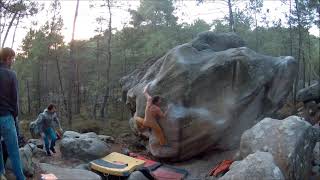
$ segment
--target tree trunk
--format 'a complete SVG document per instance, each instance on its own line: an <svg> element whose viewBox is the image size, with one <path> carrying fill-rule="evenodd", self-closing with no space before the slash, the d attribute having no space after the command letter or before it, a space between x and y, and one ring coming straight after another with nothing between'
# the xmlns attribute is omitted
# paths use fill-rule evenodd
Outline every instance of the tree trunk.
<svg viewBox="0 0 320 180"><path fill-rule="evenodd" d="M258 47L259 49L258 44L258 29L257 22L256 13L255 15L255 19L256 23L255 21L256 27L255 32L256 38L256 42L255 47L256 45L256 50L258 53Z"/></svg>
<svg viewBox="0 0 320 180"><path fill-rule="evenodd" d="M232 9L232 2L231 1L233 0L228 0L228 4L229 14L229 31L231 32L235 32L234 23L234 21Z"/></svg>
<svg viewBox="0 0 320 180"><path fill-rule="evenodd" d="M2 10L3 10L1 6L0 7L0 44L2 41L2 35L4 25L3 27L2 25Z"/></svg>
<svg viewBox="0 0 320 180"><path fill-rule="evenodd" d="M291 5L291 0L290 1L290 11L289 22L289 26L290 40L290 56L294 55L293 54L293 42L292 29L291 16L292 12Z"/></svg>
<svg viewBox="0 0 320 180"><path fill-rule="evenodd" d="M318 80L319 82L318 82L320 85L320 38L319 36L318 39L318 78L319 76ZM319 5L317 9L318 11L318 15L319 19L318 20L320 24L320 7ZM319 31L319 35L320 37L320 29Z"/></svg>
<svg viewBox="0 0 320 180"><path fill-rule="evenodd" d="M305 54L303 51L302 55L303 65L302 69L303 71L303 75L302 73L303 77L303 88L307 87L305 86L306 82L306 65Z"/></svg>
<svg viewBox="0 0 320 180"><path fill-rule="evenodd" d="M99 90L99 86L97 86L95 98L93 108L93 116L96 121L97 118L96 114L98 105ZM100 40L99 38L101 37L97 37L96 53L97 67L100 67L100 52L101 54L100 47ZM101 69L97 70L97 82L100 82L100 70Z"/></svg>
<svg viewBox="0 0 320 180"><path fill-rule="evenodd" d="M300 9L298 0L295 0L296 9L297 13L298 23L298 70L297 74L298 73L295 83L294 98L294 104L296 104L296 94L298 90L298 87L301 74L300 75L301 69L301 55L302 39L301 30L302 26L301 28L300 15Z"/></svg>
<svg viewBox="0 0 320 180"><path fill-rule="evenodd" d="M17 20L17 21L14 32L12 41L11 48L13 48L13 45L15 40L17 28L19 24L20 20L20 15Z"/></svg>
<svg viewBox="0 0 320 180"><path fill-rule="evenodd" d="M96 93L93 107L93 117L95 121L97 118L96 114L98 105L98 96Z"/></svg>
<svg viewBox="0 0 320 180"><path fill-rule="evenodd" d="M2 48L3 48L7 38L9 32L15 19L16 19L16 17L18 14L18 12L15 12L12 18L6 31L6 33L4 37L4 39L2 43Z"/></svg>
<svg viewBox="0 0 320 180"><path fill-rule="evenodd" d="M107 4L109 12L109 24L108 28L107 51L107 61L106 78L106 86L105 93L102 106L100 112L101 119L105 117L105 110L107 106L109 95L110 76L111 60L112 60L111 47L112 29L112 18L111 7L110 0L107 0Z"/></svg>
<svg viewBox="0 0 320 180"><path fill-rule="evenodd" d="M76 98L77 100L75 112L76 114L80 114L81 104L81 98L80 85L81 87L80 79L79 64L80 63L76 63L76 92L77 98Z"/></svg>
<svg viewBox="0 0 320 180"><path fill-rule="evenodd" d="M79 65L78 60L77 62L73 62L75 63L76 73L76 80L75 84L76 90L76 105L75 112L76 114L80 114L81 101L80 90L80 78L79 69ZM78 14L79 0L77 0L77 3L75 13L73 24L72 41L72 42L74 41L74 37L76 21ZM75 50L73 49L72 49L73 52ZM75 61L74 58L73 61ZM74 48L74 46L72 47Z"/></svg>
<svg viewBox="0 0 320 180"><path fill-rule="evenodd" d="M38 108L36 114L40 112L41 112L41 98L42 100L41 96L42 92L41 91L41 64L40 59L38 59L39 67L37 81L38 85L37 83L38 95Z"/></svg>
<svg viewBox="0 0 320 180"><path fill-rule="evenodd" d="M1 25L0 23L1 29L0 35L1 39L0 43L2 43L2 36L5 29L5 25L7 21L7 18L3 18L3 22ZM4 15L3 17L5 17Z"/></svg>
<svg viewBox="0 0 320 180"><path fill-rule="evenodd" d="M67 115L68 106L67 105L67 101L65 96L65 92L63 86L62 78L61 73L59 61L58 56L56 51L55 58L56 64L58 75L59 82L60 86L60 90L62 94L63 102L65 109ZM57 50L56 43L55 45L55 51Z"/></svg>
<svg viewBox="0 0 320 180"><path fill-rule="evenodd" d="M71 60L69 85L68 94L68 124L71 129L72 126L72 95L74 87L75 72L76 66L74 56L74 40L75 26L78 13L79 1L80 0L77 0L77 2L74 19L73 23L72 40L71 38L70 49L70 58ZM77 82L76 83L77 85Z"/></svg>
<svg viewBox="0 0 320 180"><path fill-rule="evenodd" d="M308 61L307 66L308 64L307 68L308 66L308 72L307 70L308 74L308 86L312 85L311 84L311 80L312 76L311 78L312 70L311 63L312 59L311 54L311 44L310 33L308 32L307 31L308 35L308 52L309 58L308 56Z"/></svg>
<svg viewBox="0 0 320 180"><path fill-rule="evenodd" d="M26 82L27 94L28 108L28 113L30 116L31 112L31 101L30 92L29 81L27 78Z"/></svg>
<svg viewBox="0 0 320 180"><path fill-rule="evenodd" d="M256 52L258 52L258 32L257 17L257 0L255 0L255 37L256 35L255 40L256 40L255 44L256 48Z"/></svg>
<svg viewBox="0 0 320 180"><path fill-rule="evenodd" d="M45 98L46 96L45 100L45 104L48 104L49 89L48 86L48 70L49 58L51 58L50 49L50 44L47 48L47 52L48 56L44 61L45 65L44 69L45 68L44 86Z"/></svg>

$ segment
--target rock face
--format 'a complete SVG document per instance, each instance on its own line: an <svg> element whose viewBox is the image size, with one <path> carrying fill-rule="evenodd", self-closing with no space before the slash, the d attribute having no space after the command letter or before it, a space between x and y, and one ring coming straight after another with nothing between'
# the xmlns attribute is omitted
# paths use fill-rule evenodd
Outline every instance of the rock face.
<svg viewBox="0 0 320 180"><path fill-rule="evenodd" d="M260 151L266 151L272 154L277 165L281 170L284 173L285 179L307 179L310 177L311 167L311 162L313 158L313 152L316 142L320 137L319 131L301 118L296 116L291 116L283 120L277 120L269 118L266 118L244 133L241 138L240 153L243 158L250 154Z"/></svg>
<svg viewBox="0 0 320 180"><path fill-rule="evenodd" d="M40 163L39 165L42 172L45 173L51 173L55 175L58 179L66 179L89 180L101 180L101 177L98 175L92 172L87 170L77 169L63 168L51 165L50 164Z"/></svg>
<svg viewBox="0 0 320 180"><path fill-rule="evenodd" d="M151 153L158 158L168 158L178 160L187 159L212 147L223 149L228 149L238 147L241 135L245 130L251 127L258 121L271 114L278 109L288 94L296 74L297 62L291 57L272 57L259 54L245 47L243 42L236 34L217 34L210 32L199 34L198 38L189 43L175 47L162 57L157 60L151 59L139 69L121 79L123 91L126 96L126 101L132 115L144 117L146 100L142 92L145 86L150 82L149 94L154 95L159 95L163 98L162 105L163 111L170 104L171 108L166 119L159 122L166 136L169 146L160 147L153 133L145 133L149 138L149 145ZM138 132L133 118L130 118L130 124L134 131Z"/></svg>
<svg viewBox="0 0 320 180"><path fill-rule="evenodd" d="M110 146L106 143L100 140L97 134L93 133L89 133L81 134L76 132L70 131L66 131L63 136L63 137L61 141L60 149L63 157L68 158L74 158L79 159L85 161L89 161L106 156L110 151Z"/></svg>
<svg viewBox="0 0 320 180"><path fill-rule="evenodd" d="M219 180L240 180L249 179L270 180L284 180L284 177L280 169L275 164L273 158L271 154L266 152L257 152L253 154L251 154L241 161L236 161L230 166L230 170Z"/></svg>

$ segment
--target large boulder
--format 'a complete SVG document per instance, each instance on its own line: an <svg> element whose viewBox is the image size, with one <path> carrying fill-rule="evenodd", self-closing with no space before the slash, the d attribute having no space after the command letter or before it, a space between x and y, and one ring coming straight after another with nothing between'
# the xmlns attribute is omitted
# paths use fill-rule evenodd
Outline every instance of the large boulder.
<svg viewBox="0 0 320 180"><path fill-rule="evenodd" d="M74 169L58 167L53 165L42 163L40 163L39 166L40 167L40 171L45 174L46 173L50 173L54 174L58 179L68 180L66 179L88 180L101 180L101 177L98 175L90 171L81 169Z"/></svg>
<svg viewBox="0 0 320 180"><path fill-rule="evenodd" d="M273 114L283 103L291 89L296 74L297 62L291 57L272 57L259 54L244 46L243 42L236 34L218 34L210 32L201 33L194 41L176 47L157 60L152 59L146 62L149 66L144 65L132 73L122 78L120 82L126 97L126 102L133 115L144 117L146 100L142 92L144 87L150 83L149 94L154 95L159 95L163 98L162 109L166 110L167 105L171 106L166 119L159 122L168 141L169 146L160 146L153 133L139 132L133 118L130 119L130 125L137 134L143 134L149 138L149 147L152 154L159 158L167 158L178 160L186 159L205 151L212 147L223 149L232 149L239 146L241 134L260 120Z"/></svg>
<svg viewBox="0 0 320 180"><path fill-rule="evenodd" d="M63 136L62 141L61 139L60 149L63 157L68 158L74 158L79 159L84 161L88 161L103 157L110 153L110 145L100 140L98 136L94 133L88 133L82 134L75 132L70 131L66 131Z"/></svg>
<svg viewBox="0 0 320 180"><path fill-rule="evenodd" d="M241 137L240 152L241 157L243 158L250 154L260 151L266 151L272 154L277 165L281 170L285 176L285 179L309 179L312 166L313 152L316 142L320 137L319 131L301 118L296 116L291 116L283 120L279 120L268 118L264 119L253 127L245 132Z"/></svg>
<svg viewBox="0 0 320 180"><path fill-rule="evenodd" d="M257 152L253 154L251 154L241 161L236 161L230 166L230 170L219 180L240 180L249 179L270 180L284 180L284 176L279 168L274 162L273 158L271 154L266 152Z"/></svg>

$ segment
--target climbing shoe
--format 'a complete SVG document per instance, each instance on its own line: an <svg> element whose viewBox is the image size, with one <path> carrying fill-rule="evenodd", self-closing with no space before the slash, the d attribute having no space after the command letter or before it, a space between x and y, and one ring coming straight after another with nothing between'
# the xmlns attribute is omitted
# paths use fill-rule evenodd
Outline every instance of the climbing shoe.
<svg viewBox="0 0 320 180"><path fill-rule="evenodd" d="M57 153L56 152L54 147L51 147L50 149L53 153Z"/></svg>
<svg viewBox="0 0 320 180"><path fill-rule="evenodd" d="M52 156L49 150L47 151L46 152L47 156Z"/></svg>

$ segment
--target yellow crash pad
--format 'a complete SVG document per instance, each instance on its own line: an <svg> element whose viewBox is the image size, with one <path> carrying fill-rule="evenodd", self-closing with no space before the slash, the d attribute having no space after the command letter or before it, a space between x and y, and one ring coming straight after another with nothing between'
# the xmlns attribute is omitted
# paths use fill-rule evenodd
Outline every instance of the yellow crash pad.
<svg viewBox="0 0 320 180"><path fill-rule="evenodd" d="M113 152L106 156L106 157L92 161L90 164L91 169L105 174L119 176L129 176L131 172L132 172L137 169L144 166L145 161L128 156L115 152Z"/></svg>

